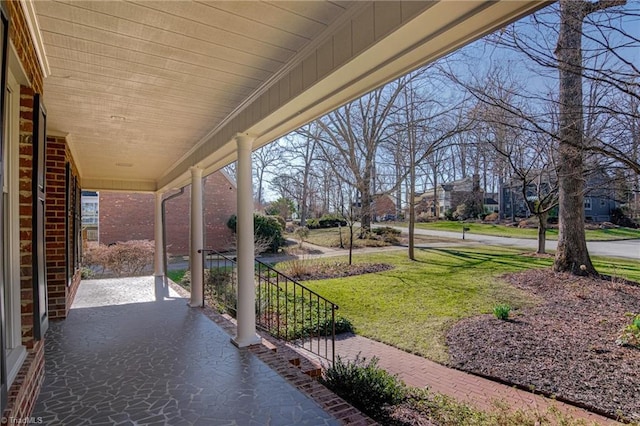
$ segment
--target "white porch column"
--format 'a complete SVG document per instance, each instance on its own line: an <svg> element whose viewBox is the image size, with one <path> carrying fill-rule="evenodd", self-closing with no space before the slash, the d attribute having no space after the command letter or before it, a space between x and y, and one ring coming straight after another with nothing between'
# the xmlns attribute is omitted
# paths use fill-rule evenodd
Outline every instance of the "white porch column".
<svg viewBox="0 0 640 426"><path fill-rule="evenodd" d="M254 259L253 193L252 180L252 166L251 157L253 138L245 134L239 134L235 137L237 145L237 263L238 289L237 316L237 335L232 341L238 348L260 343L261 339L256 333Z"/></svg>
<svg viewBox="0 0 640 426"><path fill-rule="evenodd" d="M203 288L203 261L202 254L198 253L198 250L203 249L203 207L202 178L203 170L198 167L191 167L191 197L190 220L190 263L191 285L191 297L189 306L194 307L201 307L203 302L202 294Z"/></svg>
<svg viewBox="0 0 640 426"><path fill-rule="evenodd" d="M163 260L164 248L163 234L162 213L162 204L163 192L155 192L154 217L154 237L155 245L154 268L154 274L156 277L160 276L164 276L164 264Z"/></svg>

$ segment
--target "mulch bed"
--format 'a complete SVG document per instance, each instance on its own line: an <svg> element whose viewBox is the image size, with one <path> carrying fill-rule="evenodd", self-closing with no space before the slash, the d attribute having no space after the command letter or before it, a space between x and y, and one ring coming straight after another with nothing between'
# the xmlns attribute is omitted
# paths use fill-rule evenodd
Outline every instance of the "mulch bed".
<svg viewBox="0 0 640 426"><path fill-rule="evenodd" d="M449 332L447 338L452 364L456 368L496 378L529 389L556 396L560 399L572 402L612 416L620 415L629 420L640 421L640 349L617 346L615 342L622 328L631 322L626 313L640 311L640 286L634 283L571 276L566 274L557 274L549 270L531 270L503 276L506 281L537 296L541 301L537 306L513 312L509 321L502 321L488 314L459 321Z"/></svg>
<svg viewBox="0 0 640 426"><path fill-rule="evenodd" d="M299 281L318 280L345 277L385 271L393 269L393 265L380 263L361 263L349 265L348 263L331 261L323 261L305 265L304 270L297 271L285 270L291 277Z"/></svg>

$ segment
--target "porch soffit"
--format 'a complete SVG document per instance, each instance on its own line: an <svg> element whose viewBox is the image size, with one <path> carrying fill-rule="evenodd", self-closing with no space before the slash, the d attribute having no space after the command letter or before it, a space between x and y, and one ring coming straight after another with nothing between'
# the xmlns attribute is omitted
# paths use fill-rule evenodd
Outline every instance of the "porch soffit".
<svg viewBox="0 0 640 426"><path fill-rule="evenodd" d="M44 81L49 130L69 134L70 146L81 173L83 185L86 189L152 191L178 187L189 183L188 168L196 164L210 173L235 159L234 134L249 133L256 136L255 149L381 84L445 54L543 5L533 1L467 2L198 2L38 1L33 4L51 74Z"/></svg>

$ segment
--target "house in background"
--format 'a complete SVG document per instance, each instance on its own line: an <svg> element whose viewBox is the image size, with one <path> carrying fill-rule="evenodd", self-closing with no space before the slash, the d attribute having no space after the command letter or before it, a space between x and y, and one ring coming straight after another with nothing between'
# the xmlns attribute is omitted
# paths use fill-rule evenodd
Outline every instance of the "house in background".
<svg viewBox="0 0 640 426"><path fill-rule="evenodd" d="M154 195L146 193L129 193L100 191L99 196L99 243L107 245L123 241L136 240L154 240ZM236 213L237 191L235 182L222 170L203 178L204 234L204 247L220 251L228 250L233 243L234 235L226 225L229 217ZM190 231L189 227L191 186L189 185L182 194L166 202L166 232L168 251L171 255L188 255Z"/></svg>
<svg viewBox="0 0 640 426"><path fill-rule="evenodd" d="M616 199L615 181L605 171L595 167L587 176L584 200L584 212L586 221L603 222L611 220L611 212L621 204ZM501 200L500 217L508 219L523 218L530 216L522 191L522 182L516 179L512 179L503 183L500 188ZM527 185L526 194L527 199L536 199L540 190L542 195L555 189L556 178L547 176L540 181ZM557 210L551 214L557 216Z"/></svg>
<svg viewBox="0 0 640 426"><path fill-rule="evenodd" d="M393 197L388 194L380 193L373 196L372 205L372 220L376 222L394 220L396 219L396 212L397 210L395 201Z"/></svg>
<svg viewBox="0 0 640 426"><path fill-rule="evenodd" d="M93 191L82 191L81 196L81 203L82 219L81 217L83 241L88 241L97 242L99 239L99 196L97 192Z"/></svg>
<svg viewBox="0 0 640 426"><path fill-rule="evenodd" d="M415 198L415 209L416 215L424 214L428 217L433 217L444 218L447 211L455 211L459 205L464 203L471 199L477 198L479 203L484 197L479 185L479 175L468 177L439 185L436 190L430 189ZM437 198L437 205L433 200Z"/></svg>

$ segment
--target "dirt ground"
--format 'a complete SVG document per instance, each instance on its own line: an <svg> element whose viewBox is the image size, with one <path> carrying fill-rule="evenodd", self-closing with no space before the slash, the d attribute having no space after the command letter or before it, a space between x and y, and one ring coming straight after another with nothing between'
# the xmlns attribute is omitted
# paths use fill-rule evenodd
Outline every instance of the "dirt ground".
<svg viewBox="0 0 640 426"><path fill-rule="evenodd" d="M525 272L507 275L503 278L514 285L535 295L541 301L537 306L512 312L509 321L499 320L492 315L484 315L463 320L452 328L447 337L453 367L488 376L576 403L600 412L640 422L640 349L616 345L616 340L624 326L632 322L629 313L640 313L640 286L636 283L588 278L553 273L549 270L530 270Z"/></svg>

